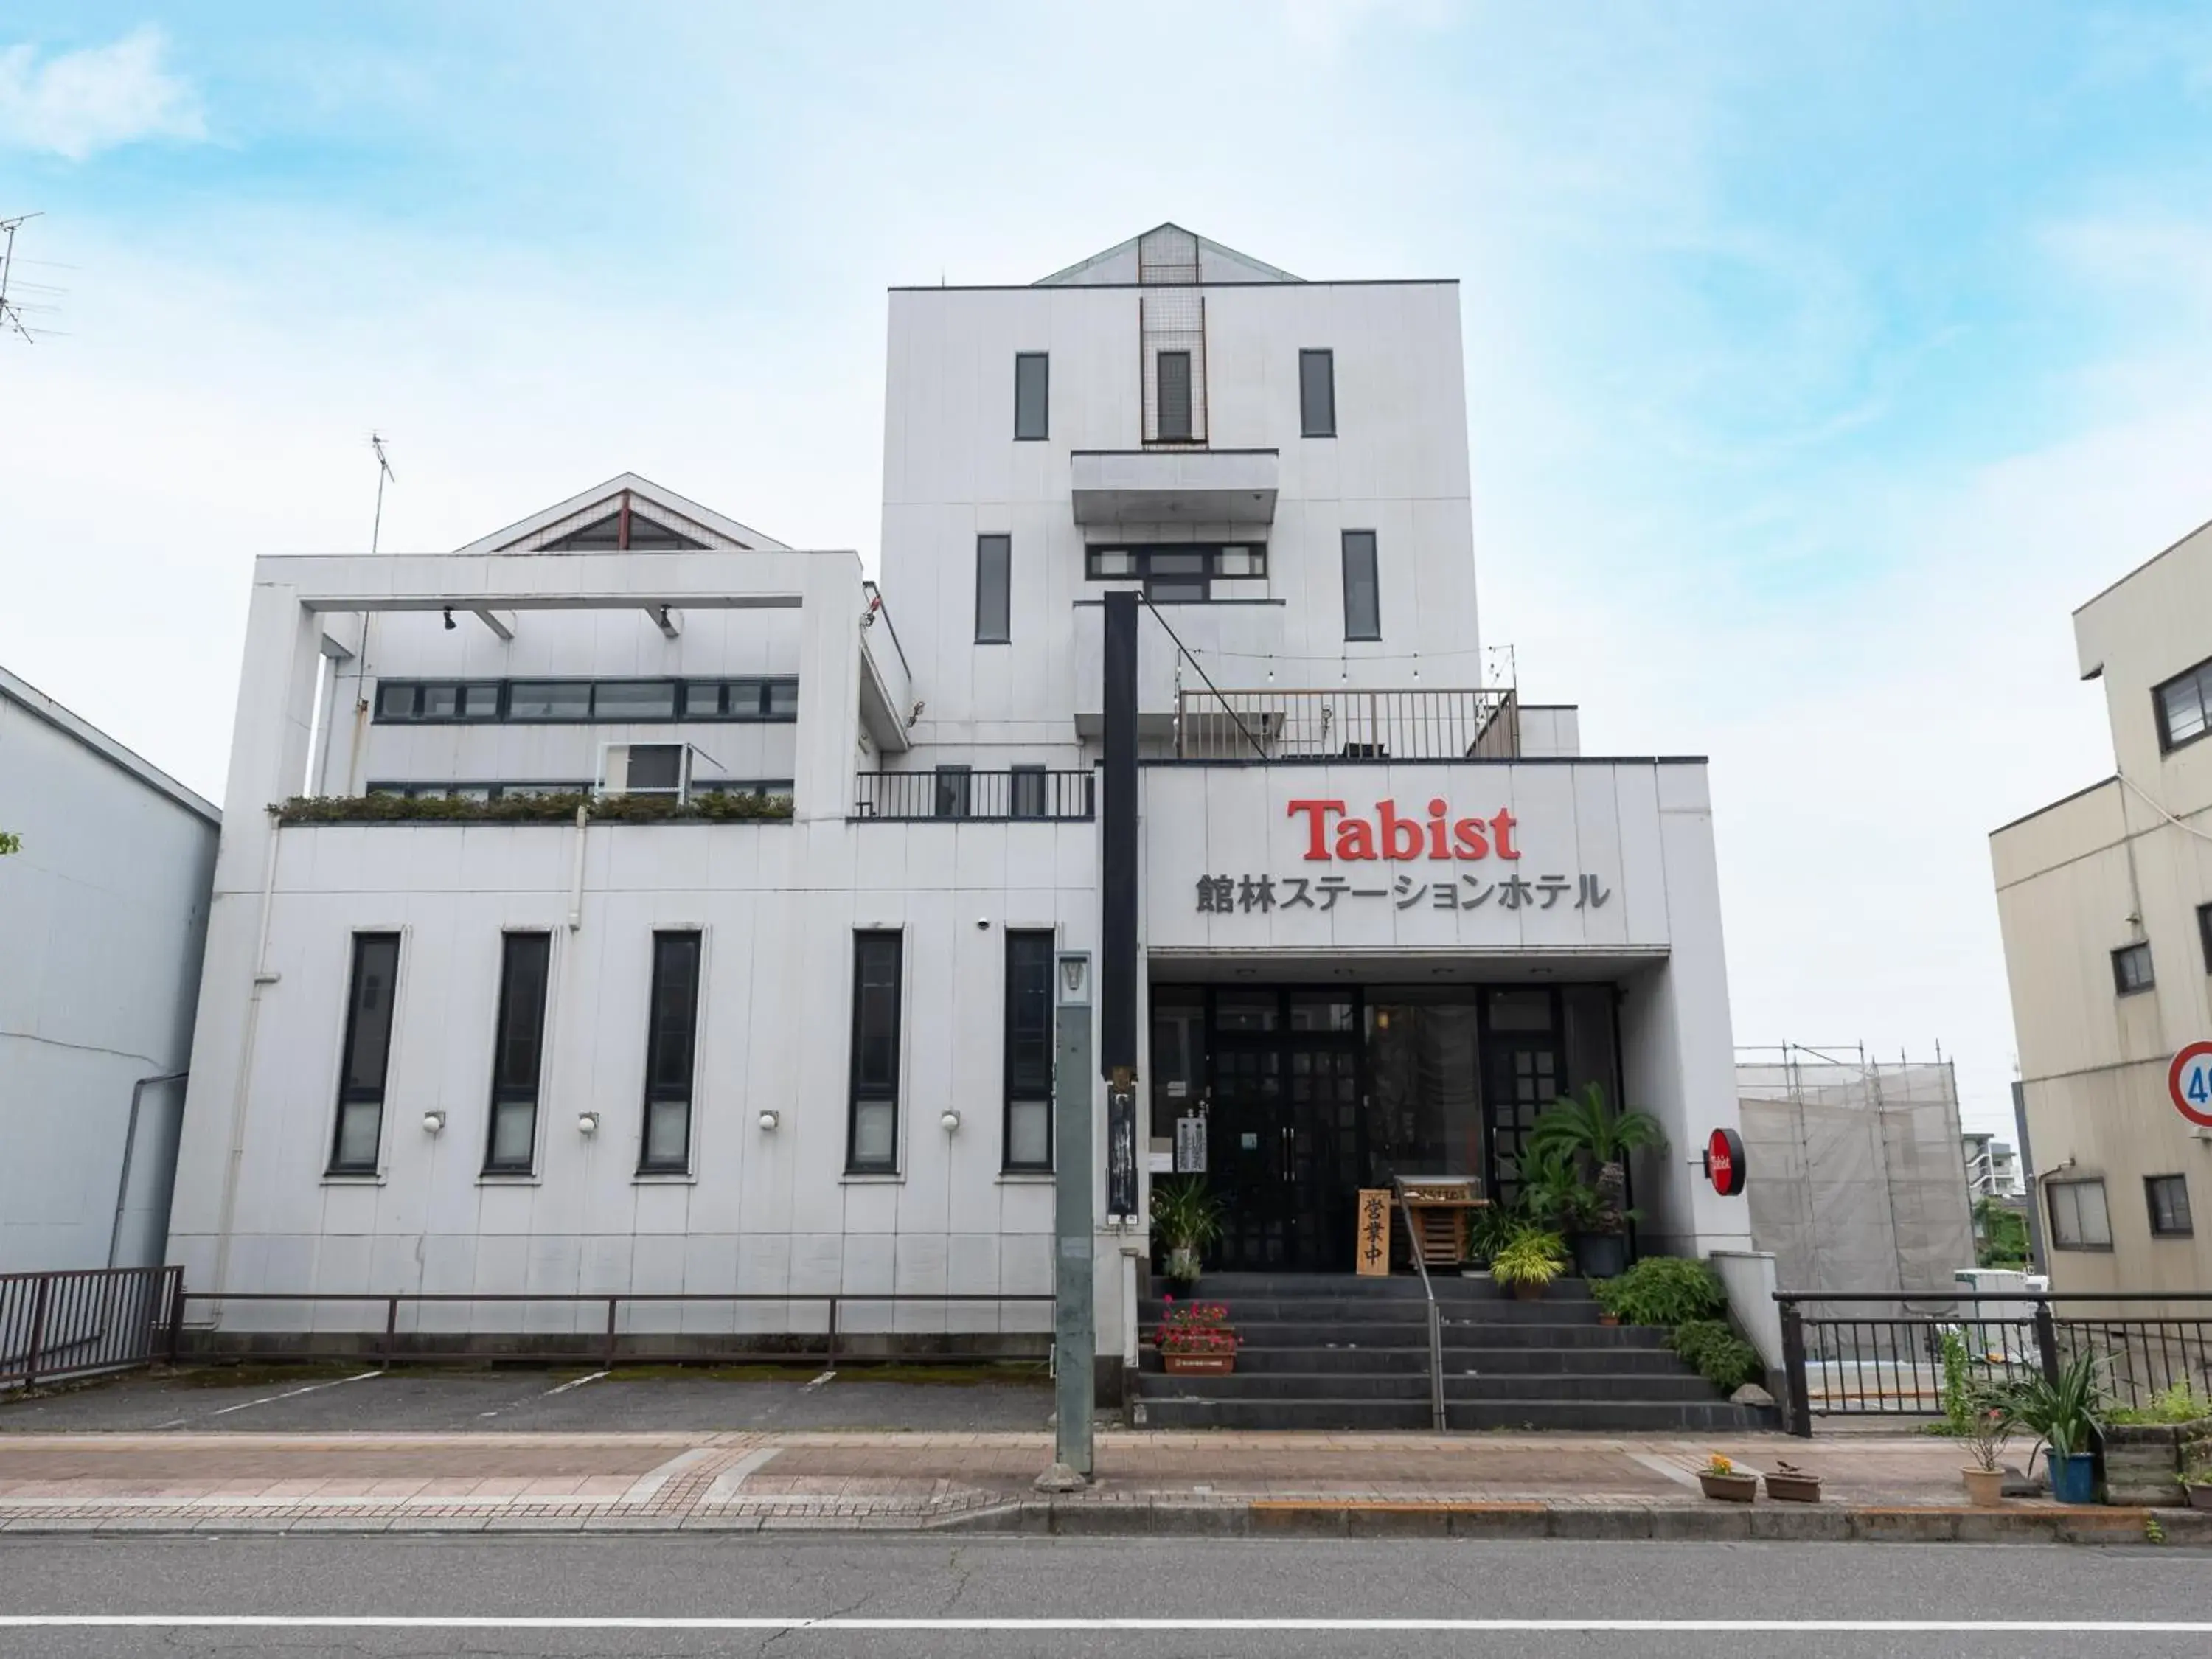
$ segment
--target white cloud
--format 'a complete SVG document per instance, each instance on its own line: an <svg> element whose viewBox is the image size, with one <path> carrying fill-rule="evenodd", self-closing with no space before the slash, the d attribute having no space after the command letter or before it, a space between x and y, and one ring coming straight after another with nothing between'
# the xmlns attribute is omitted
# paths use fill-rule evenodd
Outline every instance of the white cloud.
<svg viewBox="0 0 2212 1659"><path fill-rule="evenodd" d="M82 160L96 153L147 138L204 139L206 133L198 96L187 82L162 70L166 40L159 30L147 26L110 44L56 55L40 63L35 47L27 43L0 50L0 144Z"/></svg>

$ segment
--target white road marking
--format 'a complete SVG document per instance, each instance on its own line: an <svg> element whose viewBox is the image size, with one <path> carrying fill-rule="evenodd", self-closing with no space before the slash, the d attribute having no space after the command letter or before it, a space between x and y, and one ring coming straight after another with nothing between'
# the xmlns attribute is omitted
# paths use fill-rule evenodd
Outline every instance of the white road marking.
<svg viewBox="0 0 2212 1659"><path fill-rule="evenodd" d="M607 1376L610 1372L600 1370L544 1391L534 1398L540 1400L551 1397ZM501 1407L478 1413L480 1419L495 1418L507 1407Z"/></svg>
<svg viewBox="0 0 2212 1659"><path fill-rule="evenodd" d="M2212 1634L2212 1620L1794 1620L1509 1619L1381 1618L1279 1619L732 1617L196 1614L0 1614L0 1628L260 1629L728 1632L746 1631L1109 1632L1455 1632L1676 1634L1820 1633L2027 1635L2032 1634Z"/></svg>
<svg viewBox="0 0 2212 1659"><path fill-rule="evenodd" d="M638 1505L647 1504L656 1498L675 1476L699 1462L720 1455L716 1449L700 1447L684 1451L637 1479L617 1501L620 1504Z"/></svg>
<svg viewBox="0 0 2212 1659"><path fill-rule="evenodd" d="M376 1376L382 1374L375 1370L320 1383L307 1385L279 1394L220 1408L210 1413L211 1417L224 1415L246 1409L291 1398L325 1389Z"/></svg>
<svg viewBox="0 0 2212 1659"><path fill-rule="evenodd" d="M809 1391L819 1388L833 1379L837 1373L833 1370L823 1372L805 1385L802 1391Z"/></svg>
<svg viewBox="0 0 2212 1659"><path fill-rule="evenodd" d="M780 1455L781 1447L766 1447L751 1451L717 1475L702 1500L704 1505L726 1504L734 1501L744 1480Z"/></svg>

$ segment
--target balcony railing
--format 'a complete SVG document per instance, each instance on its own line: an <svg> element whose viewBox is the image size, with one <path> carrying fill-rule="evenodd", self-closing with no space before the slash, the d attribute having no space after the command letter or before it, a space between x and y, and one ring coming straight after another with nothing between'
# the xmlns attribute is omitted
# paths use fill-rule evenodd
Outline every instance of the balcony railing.
<svg viewBox="0 0 2212 1659"><path fill-rule="evenodd" d="M1084 821L1094 817L1094 774L1089 770L1051 770L1041 768L991 771L945 768L930 771L884 771L860 773L856 778L854 819L903 822L933 821Z"/></svg>
<svg viewBox="0 0 2212 1659"><path fill-rule="evenodd" d="M1297 762L1516 758L1519 753L1517 703L1510 689L1399 690L1183 690L1177 697L1176 752L1183 760Z"/></svg>

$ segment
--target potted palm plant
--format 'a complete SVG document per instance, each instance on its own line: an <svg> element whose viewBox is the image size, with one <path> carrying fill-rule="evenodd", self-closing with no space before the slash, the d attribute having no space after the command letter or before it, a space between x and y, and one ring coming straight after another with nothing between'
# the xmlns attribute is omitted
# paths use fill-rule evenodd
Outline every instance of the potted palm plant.
<svg viewBox="0 0 2212 1659"><path fill-rule="evenodd" d="M1562 1095L1538 1119L1528 1133L1528 1149L1538 1156L1561 1156L1588 1177L1593 1201L1588 1217L1580 1220L1574 1233L1577 1269L1587 1278L1603 1279L1618 1275L1626 1266L1626 1158L1631 1152L1645 1147L1665 1148L1665 1136L1658 1120L1645 1111L1616 1109L1607 1100L1601 1086L1592 1082L1578 1095Z"/></svg>
<svg viewBox="0 0 2212 1659"><path fill-rule="evenodd" d="M1155 1183L1151 1196L1151 1219L1164 1254L1164 1275L1170 1282L1187 1289L1199 1279L1203 1252L1220 1237L1224 1212L1219 1199L1209 1192L1202 1176L1188 1176Z"/></svg>
<svg viewBox="0 0 2212 1659"><path fill-rule="evenodd" d="M1565 1270L1568 1255L1564 1241L1559 1233L1537 1226L1525 1224L1517 1229L1492 1258L1491 1271L1493 1279L1502 1287L1509 1288L1518 1299L1531 1300L1540 1298L1550 1284Z"/></svg>
<svg viewBox="0 0 2212 1659"><path fill-rule="evenodd" d="M2100 1357L2083 1352L2062 1369L2055 1379L2037 1372L2011 1385L2005 1405L2014 1423L2037 1437L2037 1449L2046 1451L2052 1496L2063 1504L2095 1503L2094 1444L2101 1427L2100 1414L2103 1396Z"/></svg>

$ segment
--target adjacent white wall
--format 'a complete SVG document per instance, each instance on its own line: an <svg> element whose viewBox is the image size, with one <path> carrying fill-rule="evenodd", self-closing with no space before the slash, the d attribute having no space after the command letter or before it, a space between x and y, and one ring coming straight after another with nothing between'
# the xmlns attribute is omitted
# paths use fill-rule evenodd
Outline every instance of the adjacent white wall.
<svg viewBox="0 0 2212 1659"><path fill-rule="evenodd" d="M20 681L0 672L0 827L21 836L22 851L0 859L0 1273L108 1266L135 1085L187 1067L219 819L213 807ZM137 1266L161 1259L170 1157L182 1096L175 1085L144 1090L117 1265Z"/></svg>

